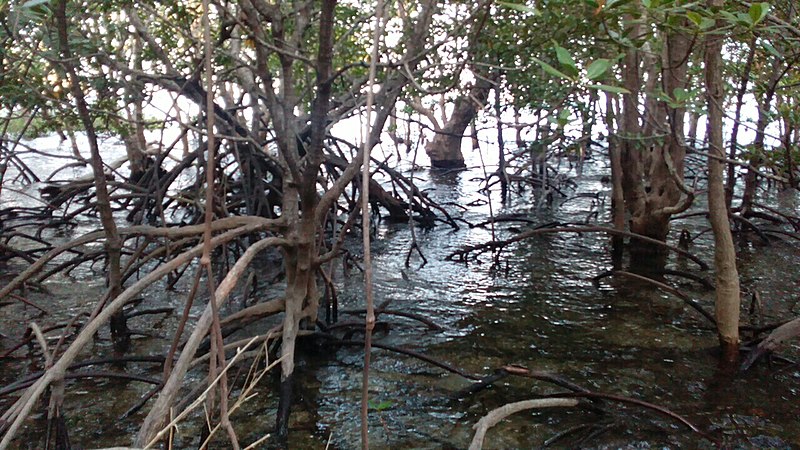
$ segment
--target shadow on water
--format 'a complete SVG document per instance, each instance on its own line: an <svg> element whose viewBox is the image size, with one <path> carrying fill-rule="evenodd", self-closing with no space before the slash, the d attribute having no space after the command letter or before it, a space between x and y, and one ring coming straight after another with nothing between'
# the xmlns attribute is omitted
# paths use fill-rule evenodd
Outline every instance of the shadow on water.
<svg viewBox="0 0 800 450"><path fill-rule="evenodd" d="M590 390L632 397L666 407L739 448L800 447L800 401L800 370L762 364L747 373L724 379L716 371L716 333L702 317L678 300L643 283L618 277L604 278L597 287L591 279L612 268L609 237L598 233L541 235L507 248L496 258L488 253L467 264L445 260L454 249L491 240L491 228L464 226L456 231L443 225L416 233L429 264L414 256L408 269L403 262L413 239L406 224L379 224L374 244L376 304L390 301L393 309L419 314L443 327L442 331L430 330L408 318L390 317L390 330L376 334L376 342L408 348L475 374L487 375L503 365L514 364L558 374ZM409 357L375 349L371 379L371 443L374 448L467 448L472 435L472 425L490 409L512 402L563 391L550 383L512 377L466 398L454 399L453 394L469 385L469 381ZM608 404L606 415L582 409L541 410L516 414L494 427L487 436L486 448L538 448L561 432L576 430L552 445L559 448L705 448L713 446L673 420L640 408ZM359 348L331 348L319 343L307 343L298 363L301 387L292 418L290 440L296 448L342 448L359 448L359 408L363 354ZM118 445L134 434L142 413L122 422L115 420L151 388L137 383L109 381L71 382L66 400L67 416L75 440L84 446ZM740 259L743 285L762 294L767 321L793 316L800 280L796 245L784 244L742 250ZM584 222L589 211L598 211L597 223L607 224L607 186L599 180L609 169L586 165L575 192L602 193L598 196L575 197L557 208L536 208L532 192L503 207L494 191L491 200L494 213L521 212L538 222ZM419 187L469 223L486 220L490 207L480 181L480 170L432 173ZM32 294L57 309L75 311L82 306L75 298L92 299L99 287L99 273L90 270L48 283L48 293ZM233 418L244 442L252 440L272 427L277 401L266 382L262 391ZM363 282L356 271L348 277L336 270L341 310L363 308ZM169 335L175 321L172 317L156 323L156 332L133 341L138 353L162 354L167 342L155 335ZM3 307L0 323L4 335L19 336L34 313L22 307ZM27 367L22 360L0 361L0 380L4 384L40 367ZM673 284L713 311L713 295L688 280L671 280ZM162 291L148 294L147 305L179 305L182 297ZM198 423L186 423L177 441L184 447L196 446ZM690 249L707 261L712 260L710 235L704 234ZM695 234L707 226L702 218L688 220L673 228L673 241L684 226ZM102 334L86 357L102 357L112 350ZM45 420L40 416L29 423L30 448L40 448L34 435ZM524 228L527 224L497 223L494 232L499 236L511 236L511 227ZM158 378L158 368L133 363L127 368ZM666 257L667 266L695 270L673 256ZM626 267L641 264L626 258Z"/></svg>

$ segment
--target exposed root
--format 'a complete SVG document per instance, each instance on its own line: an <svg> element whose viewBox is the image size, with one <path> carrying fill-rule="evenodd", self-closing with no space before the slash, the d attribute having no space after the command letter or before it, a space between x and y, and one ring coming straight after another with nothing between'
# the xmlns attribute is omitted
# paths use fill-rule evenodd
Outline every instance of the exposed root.
<svg viewBox="0 0 800 450"><path fill-rule="evenodd" d="M504 240L497 240L475 245L463 247L447 256L447 260L466 262L471 258L475 259L481 253L497 250L502 250L509 245L532 237L537 235L555 233L572 233L601 232L616 236L627 237L670 250L697 263L702 270L708 270L708 265L699 258L685 250L645 236L601 226L558 226L562 224L555 223L523 232Z"/></svg>
<svg viewBox="0 0 800 450"><path fill-rule="evenodd" d="M741 365L740 370L745 371L751 367L756 361L764 355L773 351L786 341L800 335L800 318L796 318L776 328L760 343L747 355Z"/></svg>
<svg viewBox="0 0 800 450"><path fill-rule="evenodd" d="M565 398L544 398L528 400L507 404L491 411L480 419L473 427L476 431L470 444L469 450L481 450L483 446L483 441L488 430L505 418L515 413L530 409L535 409L559 407L575 407L579 403L577 399Z"/></svg>
<svg viewBox="0 0 800 450"><path fill-rule="evenodd" d="M712 314L704 309L700 304L679 290L653 279L625 271L618 270L605 272L594 278L598 280L606 276L619 275L631 278L651 284L676 296L682 300L686 304L706 318L713 326L716 326L716 320Z"/></svg>

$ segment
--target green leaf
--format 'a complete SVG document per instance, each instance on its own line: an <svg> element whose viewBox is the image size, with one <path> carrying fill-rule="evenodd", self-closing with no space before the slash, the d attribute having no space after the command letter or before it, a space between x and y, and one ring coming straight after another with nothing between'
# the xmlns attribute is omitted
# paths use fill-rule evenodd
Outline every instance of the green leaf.
<svg viewBox="0 0 800 450"><path fill-rule="evenodd" d="M768 52L777 58L783 58L783 56L771 43L764 41L762 45Z"/></svg>
<svg viewBox="0 0 800 450"><path fill-rule="evenodd" d="M379 403L377 403L373 400L369 400L368 403L369 408L380 412L381 411L391 408L393 406L393 402L390 400L384 400Z"/></svg>
<svg viewBox="0 0 800 450"><path fill-rule="evenodd" d="M572 77L562 72L538 58L532 57L532 60L541 66L543 70L551 75L569 80L572 80Z"/></svg>
<svg viewBox="0 0 800 450"><path fill-rule="evenodd" d="M687 11L686 15L689 20L693 22L696 26L700 27L700 26L702 22L702 17L699 13L692 11Z"/></svg>
<svg viewBox="0 0 800 450"><path fill-rule="evenodd" d="M600 90L612 93L619 94L630 94L630 91L622 87L616 86L607 85L599 84L594 85L589 85L586 87L593 89Z"/></svg>
<svg viewBox="0 0 800 450"><path fill-rule="evenodd" d="M751 26L757 24L764 19L768 13L770 8L770 3L755 3L750 6L749 11L749 16L751 20Z"/></svg>
<svg viewBox="0 0 800 450"><path fill-rule="evenodd" d="M695 24L699 28L702 30L706 30L714 26L716 22L711 18L703 16L697 12L691 11L687 11L686 14L687 18Z"/></svg>
<svg viewBox="0 0 800 450"><path fill-rule="evenodd" d="M691 94L688 90L678 87L680 88L675 88L673 91L673 96L676 102L682 103L690 98Z"/></svg>
<svg viewBox="0 0 800 450"><path fill-rule="evenodd" d="M737 17L739 24L750 27L751 27L755 24L752 21L752 17L748 14L741 13L737 13L736 17Z"/></svg>
<svg viewBox="0 0 800 450"><path fill-rule="evenodd" d="M532 7L522 4L513 3L509 2L499 1L498 4L504 7L522 12L534 14L539 14L539 12L536 8Z"/></svg>
<svg viewBox="0 0 800 450"><path fill-rule="evenodd" d="M22 5L22 8L32 8L50 2L50 0L29 0Z"/></svg>
<svg viewBox="0 0 800 450"><path fill-rule="evenodd" d="M662 90L658 89L657 90L653 92L653 95L656 100L668 103L672 101L669 96L666 95Z"/></svg>
<svg viewBox="0 0 800 450"><path fill-rule="evenodd" d="M587 77L593 81L601 78L610 67L612 63L607 59L599 59L594 61L588 66L587 71Z"/></svg>
<svg viewBox="0 0 800 450"><path fill-rule="evenodd" d="M578 74L578 69L575 62L571 56L568 50L562 47L555 43L555 48L558 61L563 67L568 74L573 77Z"/></svg>
<svg viewBox="0 0 800 450"><path fill-rule="evenodd" d="M707 30L712 27L716 24L716 20L707 17L703 17L699 27L702 30Z"/></svg>
<svg viewBox="0 0 800 450"><path fill-rule="evenodd" d="M723 10L718 12L720 13L719 14L728 20L730 23L735 24L739 21L738 17L732 13L728 11Z"/></svg>

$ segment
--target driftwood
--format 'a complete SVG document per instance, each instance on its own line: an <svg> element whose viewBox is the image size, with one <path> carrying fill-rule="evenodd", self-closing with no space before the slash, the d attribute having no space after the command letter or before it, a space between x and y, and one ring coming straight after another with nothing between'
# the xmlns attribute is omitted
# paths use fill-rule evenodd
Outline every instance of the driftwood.
<svg viewBox="0 0 800 450"><path fill-rule="evenodd" d="M483 439L487 430L509 415L528 409L560 406L573 407L578 405L578 399L603 400L637 406L654 411L670 418L684 425L694 432L714 443L719 445L718 441L682 416L664 407L648 402L625 396L588 391L566 380L566 386L571 392L549 395L544 398L524 401L505 405L492 411L481 419L474 427L476 431L469 450L482 448ZM546 372L534 371L521 366L509 365L501 369L504 373L539 379L555 383L564 386L564 380L557 376ZM543 400L555 400L552 404ZM496 371L495 380L500 371Z"/></svg>
<svg viewBox="0 0 800 450"><path fill-rule="evenodd" d="M547 398L578 398L597 399L642 407L656 412L672 419L684 425L692 431L720 447L721 443L716 439L682 416L664 407L648 402L629 397L611 394L596 392L573 392L567 393L555 394L551 396L547 396Z"/></svg>

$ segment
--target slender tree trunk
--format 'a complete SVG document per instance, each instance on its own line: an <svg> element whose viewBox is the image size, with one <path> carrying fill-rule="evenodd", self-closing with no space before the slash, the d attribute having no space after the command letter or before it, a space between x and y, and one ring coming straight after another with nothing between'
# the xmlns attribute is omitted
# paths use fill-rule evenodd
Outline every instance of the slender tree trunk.
<svg viewBox="0 0 800 450"><path fill-rule="evenodd" d="M737 155L738 141L738 134L740 126L742 108L750 77L752 65L754 59L756 44L756 34L751 39L747 58L740 79L739 86L736 97L736 104L734 116L734 121L731 133L729 153L729 159L735 160ZM726 197L726 205L729 210L731 206L736 177L735 168L734 164L729 164L727 168L726 189L725 187Z"/></svg>
<svg viewBox="0 0 800 450"><path fill-rule="evenodd" d="M689 129L687 132L687 141L691 146L696 147L698 146L697 138L697 134L700 115L694 111L690 111L689 114Z"/></svg>
<svg viewBox="0 0 800 450"><path fill-rule="evenodd" d="M508 199L509 179L506 169L507 165L505 157L505 141L503 135L504 126L501 117L503 108L501 103L502 95L502 87L500 77L495 77L496 85L494 91L494 97L496 121L497 142L498 156L498 165L497 174L500 180L501 190L501 201L505 204Z"/></svg>
<svg viewBox="0 0 800 450"><path fill-rule="evenodd" d="M783 117L784 127L783 134L781 140L784 152L785 175L788 180L789 187L793 188L797 188L797 182L795 172L796 163L793 154L793 138L797 133L797 126L790 114ZM788 96L785 99L785 109L792 112L797 106L796 101Z"/></svg>
<svg viewBox="0 0 800 450"><path fill-rule="evenodd" d="M758 176L757 171L762 162L763 158L766 133L766 129L770 122L770 112L778 83L782 77L784 72L780 70L781 62L778 58L773 58L771 75L764 95L759 102L759 109L758 117L753 145L753 155L749 161L751 166L748 170L745 176L745 185L740 209L743 216L750 212L758 187Z"/></svg>
<svg viewBox="0 0 800 450"><path fill-rule="evenodd" d="M106 241L105 245L107 253L109 294L107 302L113 301L121 292L122 282L120 261L122 244L114 219L97 137L92 119L70 49L68 38L68 25L66 15L67 0L60 0L57 5L55 11L60 46L63 59L62 64L69 77L71 92L76 102L77 109L89 141L92 169L94 178L97 203L102 225L106 236ZM111 329L115 350L122 352L126 351L129 345L129 335L123 311L121 310L111 318Z"/></svg>
<svg viewBox="0 0 800 450"><path fill-rule="evenodd" d="M722 351L723 361L733 364L738 360L739 338L740 291L735 252L725 200L725 193L723 181L723 162L716 158L708 157L708 192L709 216L714 235L715 247L715 275L716 285L715 308L719 338ZM706 36L705 53L705 80L708 104L708 136L711 154L724 158L722 127L724 92L721 68L722 59L721 54L724 36L721 30L724 24L718 19L715 29L710 30ZM725 0L708 0L709 10L720 10Z"/></svg>
<svg viewBox="0 0 800 450"><path fill-rule="evenodd" d="M622 168L619 144L619 140L615 130L614 100L615 94L605 93L606 99L606 105L605 124L608 135L608 148L611 167L612 199L611 198L612 221L614 228L621 231L625 231L625 208L622 184ZM621 268L624 240L622 236L612 236L612 258L615 268Z"/></svg>
<svg viewBox="0 0 800 450"><path fill-rule="evenodd" d="M131 176L132 180L137 180L142 177L146 169L146 156L147 144L144 132L143 95L141 91L142 87L132 83L125 84L125 91L130 103L126 108L127 114L133 130L123 137L130 168ZM132 33L133 45L133 70L142 71L142 40L138 33Z"/></svg>

